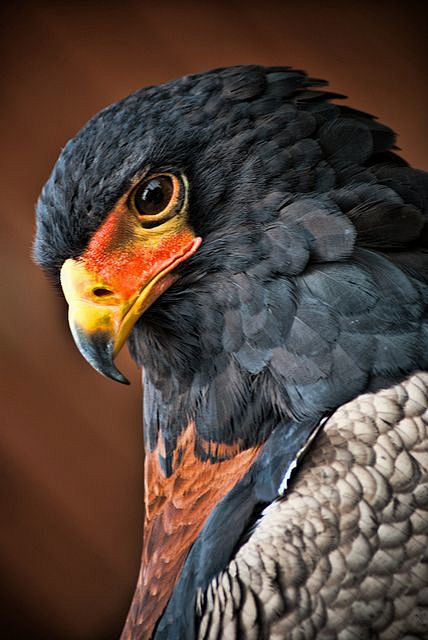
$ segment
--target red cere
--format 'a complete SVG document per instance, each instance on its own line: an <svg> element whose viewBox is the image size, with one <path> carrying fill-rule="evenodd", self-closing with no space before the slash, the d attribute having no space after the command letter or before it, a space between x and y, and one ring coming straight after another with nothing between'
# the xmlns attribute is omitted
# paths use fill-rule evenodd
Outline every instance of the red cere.
<svg viewBox="0 0 428 640"><path fill-rule="evenodd" d="M200 243L190 230L186 228L172 236L167 236L145 242L140 238L135 236L132 220L124 214L124 207L117 207L109 216L90 241L88 248L82 256L88 269L99 276L102 283L110 287L125 300L134 295L157 274L173 262L177 264L188 257L196 250Z"/></svg>

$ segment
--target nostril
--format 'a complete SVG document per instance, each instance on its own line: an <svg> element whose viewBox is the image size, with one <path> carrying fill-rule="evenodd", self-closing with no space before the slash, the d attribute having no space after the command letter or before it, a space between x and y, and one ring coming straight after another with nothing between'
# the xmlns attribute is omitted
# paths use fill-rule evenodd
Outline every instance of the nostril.
<svg viewBox="0 0 428 640"><path fill-rule="evenodd" d="M112 295L113 292L110 290L106 288L100 287L98 287L93 289L93 294L97 297L104 297L110 295Z"/></svg>

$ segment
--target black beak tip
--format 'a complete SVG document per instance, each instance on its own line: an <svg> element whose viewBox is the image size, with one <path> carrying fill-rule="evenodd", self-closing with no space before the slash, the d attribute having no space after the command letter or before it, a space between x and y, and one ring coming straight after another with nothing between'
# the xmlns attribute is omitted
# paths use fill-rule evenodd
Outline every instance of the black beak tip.
<svg viewBox="0 0 428 640"><path fill-rule="evenodd" d="M99 371L101 373L105 376L113 380L125 385L130 385L130 381L113 365L112 365L111 369L107 370Z"/></svg>
<svg viewBox="0 0 428 640"><path fill-rule="evenodd" d="M114 344L109 334L99 331L92 335L90 339L83 331L78 328L73 333L76 344L80 352L90 365L97 371L104 376L110 379L126 385L130 385L130 381L118 370L113 361L113 356Z"/></svg>
<svg viewBox="0 0 428 640"><path fill-rule="evenodd" d="M96 367L91 363L94 368L105 377L116 382L120 382L122 384L131 384L128 379L123 375L115 365L111 362L112 363L105 363L102 368L98 366Z"/></svg>

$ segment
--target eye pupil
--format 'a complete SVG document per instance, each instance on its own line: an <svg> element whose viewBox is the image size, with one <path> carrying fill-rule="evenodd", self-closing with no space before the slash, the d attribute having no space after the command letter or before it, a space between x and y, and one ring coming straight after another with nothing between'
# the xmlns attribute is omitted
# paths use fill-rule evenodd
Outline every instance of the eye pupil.
<svg viewBox="0 0 428 640"><path fill-rule="evenodd" d="M156 205L160 204L163 199L163 193L162 189L160 185L154 185L153 183L148 185L143 194L143 198L145 202L150 202Z"/></svg>
<svg viewBox="0 0 428 640"><path fill-rule="evenodd" d="M171 199L173 192L173 184L170 176L157 176L142 183L135 193L134 201L137 211L142 215L155 215L162 212L168 205Z"/></svg>

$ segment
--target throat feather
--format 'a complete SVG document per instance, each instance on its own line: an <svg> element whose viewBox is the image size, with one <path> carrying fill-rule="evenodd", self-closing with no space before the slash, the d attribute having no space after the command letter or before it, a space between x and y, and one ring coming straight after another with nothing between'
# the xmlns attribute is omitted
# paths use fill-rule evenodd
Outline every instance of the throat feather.
<svg viewBox="0 0 428 640"><path fill-rule="evenodd" d="M178 438L172 461L172 473L168 476L161 461L165 459L164 444L160 435L156 449L145 454L145 517L142 562L136 590L121 640L151 637L153 630L167 603L176 583L189 550L213 508L245 474L261 450L262 444L243 450L238 442L232 445L215 445L215 452L210 443L197 441L195 424L191 422ZM199 446L213 454L202 459L197 452ZM214 453L220 457L215 460Z"/></svg>

